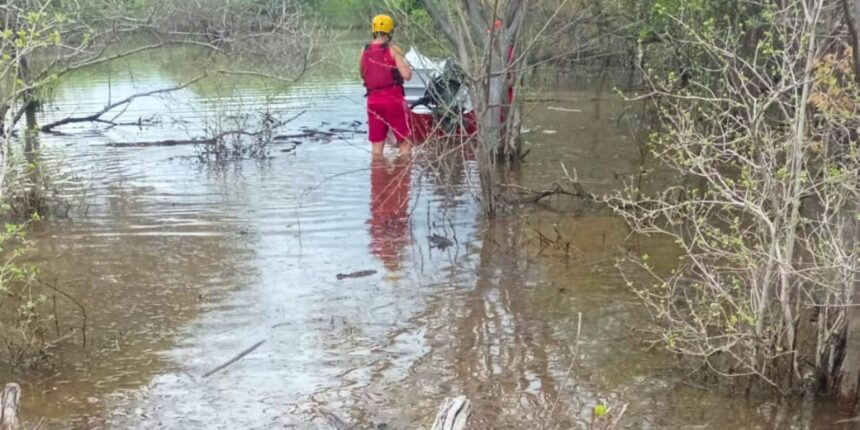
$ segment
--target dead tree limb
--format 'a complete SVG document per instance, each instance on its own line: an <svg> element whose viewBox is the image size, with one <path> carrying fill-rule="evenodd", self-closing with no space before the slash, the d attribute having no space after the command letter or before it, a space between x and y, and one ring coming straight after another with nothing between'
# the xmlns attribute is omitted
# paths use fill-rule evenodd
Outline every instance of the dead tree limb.
<svg viewBox="0 0 860 430"><path fill-rule="evenodd" d="M252 132L244 130L231 130L221 133L211 138L171 139L156 141L117 142L104 144L108 147L119 148L167 147L191 145L211 145L228 136L242 136L255 137L261 135L261 132ZM302 142L291 142L286 142L296 147ZM283 139L274 138L273 141L280 143Z"/></svg>
<svg viewBox="0 0 860 430"><path fill-rule="evenodd" d="M125 142L114 142L105 144L105 146L115 148L132 148L155 147L165 147L189 145L205 145L214 143L214 140L206 138L196 138L192 139L182 139L178 140L174 139L170 139L158 141L147 141Z"/></svg>

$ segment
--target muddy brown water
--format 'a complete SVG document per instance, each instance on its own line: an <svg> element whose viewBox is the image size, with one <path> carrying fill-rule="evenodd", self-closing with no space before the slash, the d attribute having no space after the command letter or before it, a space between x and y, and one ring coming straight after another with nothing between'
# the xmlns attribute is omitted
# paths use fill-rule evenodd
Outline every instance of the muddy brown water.
<svg viewBox="0 0 860 430"><path fill-rule="evenodd" d="M629 404L624 420L626 428L828 428L838 417L811 401L783 404L767 399L752 399L691 380L673 358L647 349L642 331L648 319L613 264L628 244L628 231L620 220L600 211L576 210L562 214L529 208L487 223L474 199L476 178L473 163L452 155L443 170L426 162L419 149L415 162L405 163L392 155L373 161L362 133L344 134L329 142L305 142L290 153L274 148L270 160L229 163L217 169L194 161L194 147L113 148L108 143L192 137L230 108L267 105L279 111L307 111L288 128L337 126L365 119L361 86L346 79L304 83L274 97L263 88L241 88L225 96L186 89L168 97L135 101L119 119L161 117L160 124L141 128L74 125L41 140L45 159L62 160L58 179L74 207L68 218L51 220L36 231L37 255L44 276L84 305L87 315L87 347L82 347L80 311L60 299L58 330L72 338L56 353L54 369L2 372L2 378L19 381L24 389L23 418L48 428L328 428L323 416L330 412L359 428L428 429L438 404L449 395L465 394L474 401L473 429L586 428L592 406L603 400L614 408ZM579 82L570 89L551 91L553 101L528 103L531 153L527 164L510 181L538 189L562 178L561 161L594 191L609 191L639 167L636 138L625 125L631 114L622 99L591 82ZM86 78L59 86L49 117L58 118L92 109L140 89L173 86L176 80L154 69ZM659 241L638 243L667 268L676 259L675 250ZM210 376L203 376L258 343L248 355ZM454 243L440 250L427 238L436 233ZM538 239L537 230L565 244L563 250ZM360 271L367 276L339 279L337 275ZM583 316L577 349L578 313Z"/></svg>

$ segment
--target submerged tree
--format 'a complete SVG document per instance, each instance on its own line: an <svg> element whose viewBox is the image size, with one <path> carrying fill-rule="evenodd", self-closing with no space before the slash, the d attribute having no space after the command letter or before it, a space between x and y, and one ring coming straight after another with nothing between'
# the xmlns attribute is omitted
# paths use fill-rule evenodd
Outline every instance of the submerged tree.
<svg viewBox="0 0 860 430"><path fill-rule="evenodd" d="M461 2L442 0L423 0L423 4L449 42L463 71L470 90L471 100L477 116L480 172L483 202L488 214L492 215L496 209L495 197L496 163L500 160L517 161L522 154L519 136L519 112L513 100L508 100L508 88L518 77L522 70L521 57L515 50L529 5L529 0L502 1L493 3L476 0Z"/></svg>

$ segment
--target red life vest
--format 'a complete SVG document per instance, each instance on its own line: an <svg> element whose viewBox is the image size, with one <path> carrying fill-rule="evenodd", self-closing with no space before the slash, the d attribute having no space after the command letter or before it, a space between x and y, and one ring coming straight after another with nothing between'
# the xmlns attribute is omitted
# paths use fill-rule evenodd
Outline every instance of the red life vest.
<svg viewBox="0 0 860 430"><path fill-rule="evenodd" d="M398 70L395 60L392 55L388 43L382 43L380 44L370 44L366 45L362 55L360 64L362 77L368 94L389 90L397 89L401 95L404 94L403 89L403 79Z"/></svg>

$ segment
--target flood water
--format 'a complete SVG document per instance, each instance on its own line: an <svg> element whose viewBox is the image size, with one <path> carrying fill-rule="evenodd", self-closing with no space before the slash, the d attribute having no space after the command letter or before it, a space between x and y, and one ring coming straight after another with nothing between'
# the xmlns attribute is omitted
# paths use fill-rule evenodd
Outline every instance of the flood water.
<svg viewBox="0 0 860 430"><path fill-rule="evenodd" d="M629 404L623 423L628 428L827 428L836 418L810 402L781 405L710 387L690 377L674 358L647 348L647 317L615 267L616 259L631 247L624 223L605 212L574 207L562 213L525 206L488 223L474 198L477 188L473 162L456 151L437 160L428 147L417 150L413 161L400 160L392 153L373 161L363 133L342 133L330 140L305 140L293 152L289 143L273 146L270 158L205 166L196 160L194 146L115 147L109 144L197 137L223 114L250 113L263 105L282 115L306 111L285 129L294 132L304 127L342 127L365 118L362 86L346 78L310 80L278 93L261 86L235 87L225 93L192 87L163 98L139 99L118 120L158 117L158 124L143 127L69 126L42 138L43 158L59 162L58 182L74 206L69 215L46 222L36 231L37 257L44 278L82 304L86 312L86 347L82 346L81 311L60 298L57 331L71 338L56 353L54 368L0 374L23 385L23 418L48 428L254 428L329 428L324 418L331 413L358 428L427 429L444 398L464 393L474 402L472 429L586 429L592 407L602 400L614 408ZM600 82L581 81L550 92L553 100L527 103L530 158L510 182L539 189L563 178L562 161L588 188L601 193L615 188L639 168L639 151L627 123L631 109ZM60 85L46 119L93 110L136 91L172 86L182 81L154 66L90 75ZM673 249L657 240L642 240L635 244L668 268L677 257ZM253 351L218 372L206 375L254 345ZM439 249L428 236L446 237L454 244ZM338 279L338 275L371 270L370 276Z"/></svg>

